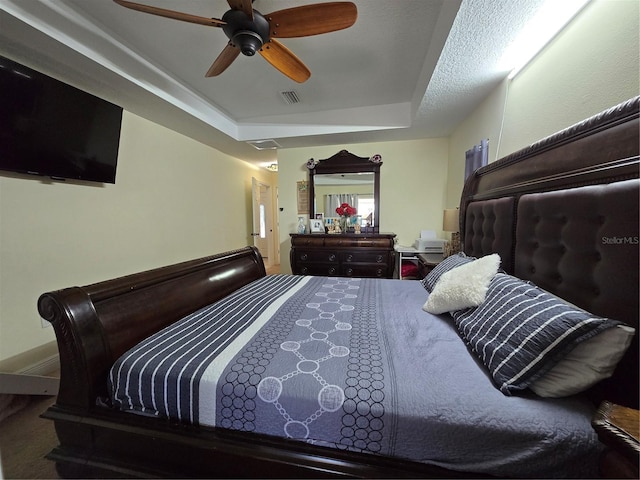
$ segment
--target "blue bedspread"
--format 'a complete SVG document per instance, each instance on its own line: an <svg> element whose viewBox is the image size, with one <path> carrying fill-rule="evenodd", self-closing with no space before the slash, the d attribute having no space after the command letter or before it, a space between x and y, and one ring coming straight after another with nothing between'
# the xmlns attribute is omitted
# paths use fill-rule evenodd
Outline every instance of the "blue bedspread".
<svg viewBox="0 0 640 480"><path fill-rule="evenodd" d="M485 369L466 348L448 315L433 316L420 309L429 295L417 281L312 277L278 275L261 278L226 298L187 317L146 340L122 356L111 370L112 404L121 409L170 418L179 421L294 438L315 444L405 458L456 470L512 477L596 477L599 444L589 422L594 409L584 398L542 399L530 393L508 397L496 389Z"/></svg>

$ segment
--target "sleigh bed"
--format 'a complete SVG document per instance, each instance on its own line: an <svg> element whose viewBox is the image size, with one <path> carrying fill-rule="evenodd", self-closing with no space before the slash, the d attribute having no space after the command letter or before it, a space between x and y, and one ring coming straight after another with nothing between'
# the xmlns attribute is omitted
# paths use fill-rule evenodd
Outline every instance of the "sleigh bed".
<svg viewBox="0 0 640 480"><path fill-rule="evenodd" d="M39 314L54 325L60 354L61 380L57 401L43 416L54 421L60 445L49 454L62 476L149 477L394 477L595 477L604 447L590 424L602 400L637 409L638 403L638 313L639 100L635 98L476 171L465 183L460 205L463 253L447 258L422 281L267 275L259 252L250 247L85 286L44 293L38 301ZM575 354L580 365L602 355L599 339L618 330L626 332L626 344L618 349L621 359L609 367L613 374L589 387L567 386L580 376L572 370L561 379L551 376ZM459 287L462 272L479 285L482 300L463 298L472 305L451 304L447 288ZM559 317L568 319L562 330L549 333L546 329ZM553 307L559 312L533 323ZM508 320L491 331L497 317Z"/></svg>

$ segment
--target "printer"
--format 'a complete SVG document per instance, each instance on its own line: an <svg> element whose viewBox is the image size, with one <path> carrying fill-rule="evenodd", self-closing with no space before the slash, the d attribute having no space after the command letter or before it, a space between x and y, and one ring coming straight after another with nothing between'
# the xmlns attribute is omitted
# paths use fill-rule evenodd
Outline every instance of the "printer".
<svg viewBox="0 0 640 480"><path fill-rule="evenodd" d="M420 252L433 253L438 253L442 254L444 251L444 246L446 241L443 239L436 238L434 231L426 230L422 230L419 238L414 241L414 248Z"/></svg>
<svg viewBox="0 0 640 480"><path fill-rule="evenodd" d="M431 253L443 253L444 249L445 240L436 238L432 239L418 238L414 244L414 248L422 252Z"/></svg>

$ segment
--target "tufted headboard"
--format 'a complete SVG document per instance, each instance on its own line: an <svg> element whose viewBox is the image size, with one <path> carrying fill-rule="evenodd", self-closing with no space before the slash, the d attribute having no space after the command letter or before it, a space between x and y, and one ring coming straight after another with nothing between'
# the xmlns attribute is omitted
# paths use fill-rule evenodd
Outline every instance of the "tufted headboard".
<svg viewBox="0 0 640 480"><path fill-rule="evenodd" d="M466 180L461 200L460 215L462 242L465 253L478 257L498 252L502 259L502 268L509 273L529 281L592 313L622 321L639 330L639 213L640 198L639 161L640 139L639 114L640 96L588 119L478 170ZM638 332L632 345L611 379L602 382L591 392L595 401L606 399L638 408Z"/></svg>

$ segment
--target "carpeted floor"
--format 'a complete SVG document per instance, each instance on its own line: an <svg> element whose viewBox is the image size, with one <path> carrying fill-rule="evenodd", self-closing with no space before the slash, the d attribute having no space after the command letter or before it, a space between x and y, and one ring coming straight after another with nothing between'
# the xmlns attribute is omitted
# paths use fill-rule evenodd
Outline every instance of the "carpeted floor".
<svg viewBox="0 0 640 480"><path fill-rule="evenodd" d="M2 470L2 479L59 479L53 462L43 457L58 444L53 422L39 417L56 399L52 396L28 396L22 395L14 397L13 406L6 406L12 410L18 409L0 422L0 458Z"/></svg>

